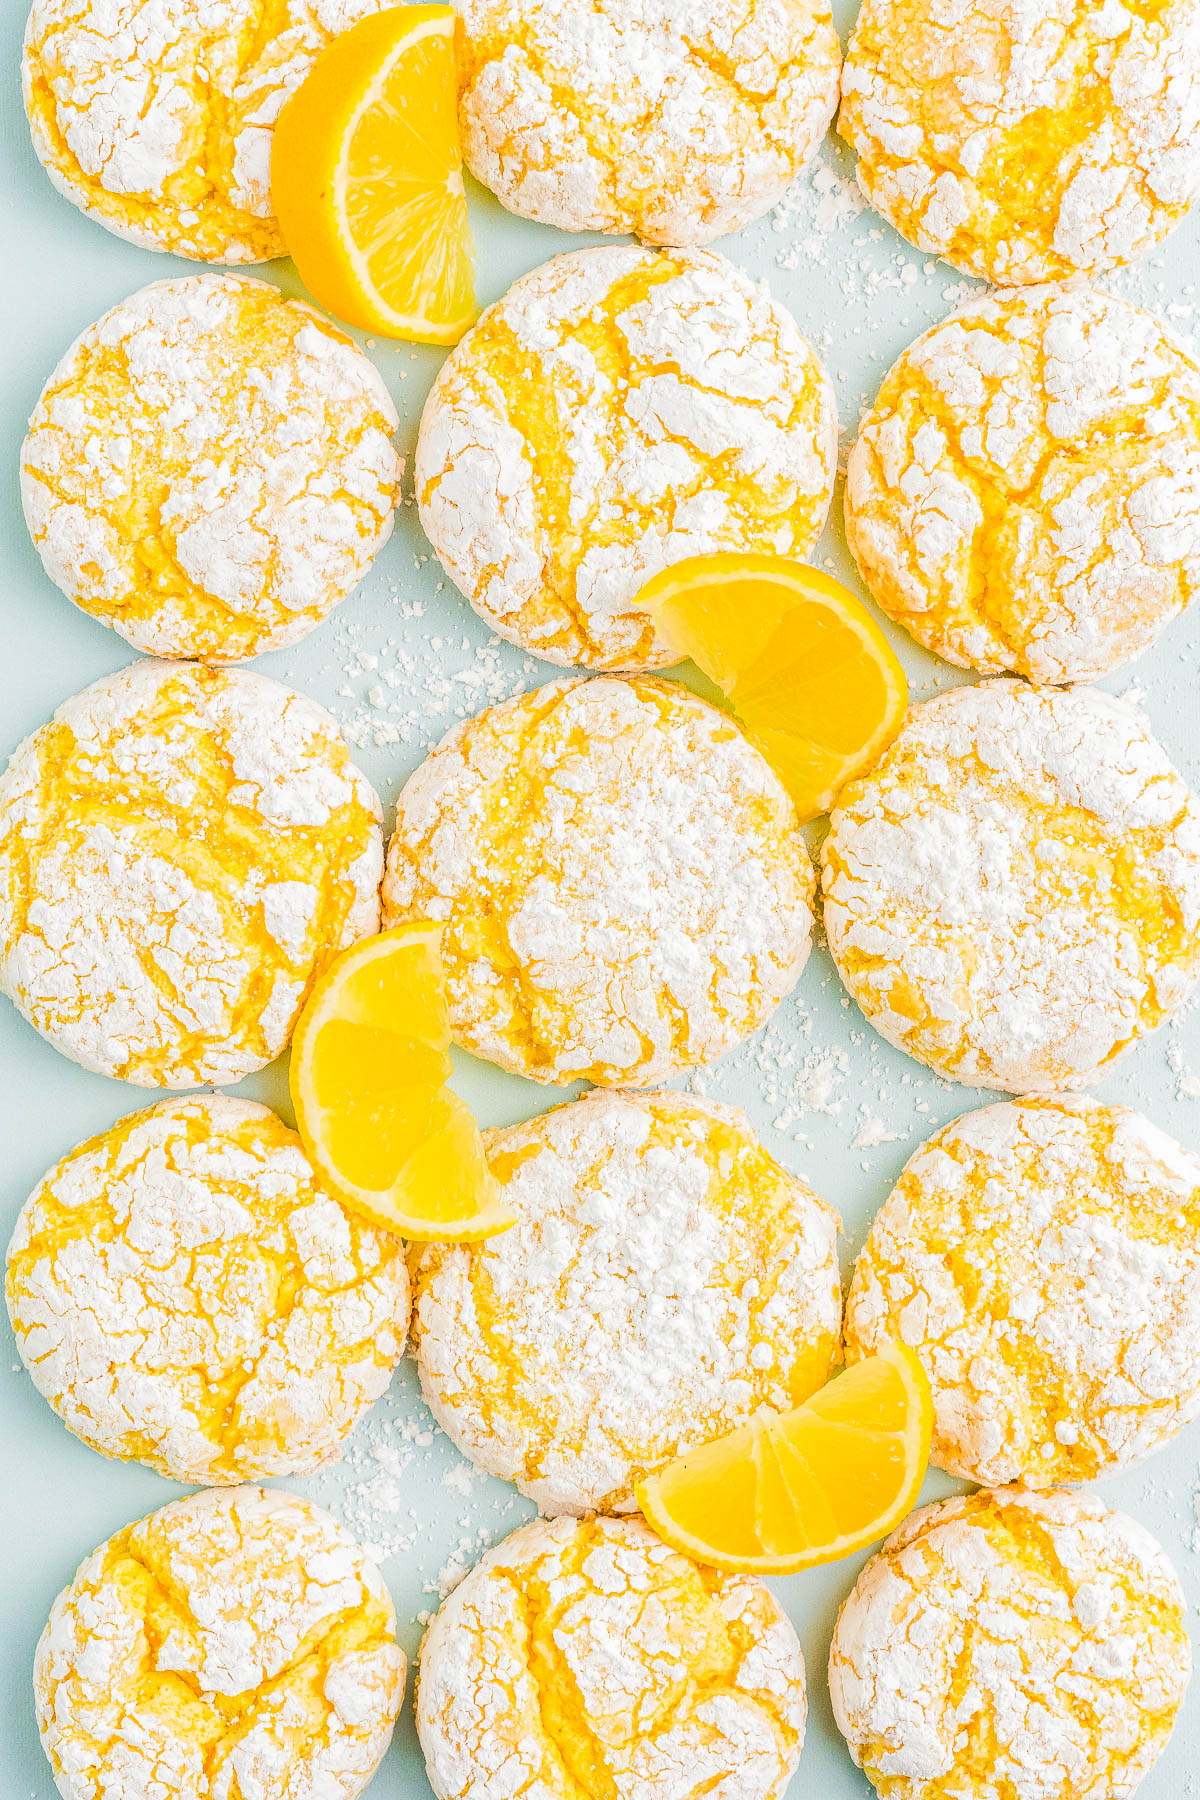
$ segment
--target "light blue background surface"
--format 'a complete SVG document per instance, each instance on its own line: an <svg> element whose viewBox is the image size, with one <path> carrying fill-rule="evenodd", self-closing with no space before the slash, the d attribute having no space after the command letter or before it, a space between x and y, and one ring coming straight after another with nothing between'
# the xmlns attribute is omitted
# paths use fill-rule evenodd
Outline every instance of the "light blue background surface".
<svg viewBox="0 0 1200 1800"><path fill-rule="evenodd" d="M26 419L49 372L78 331L135 288L187 265L122 244L55 194L32 154L20 104L18 69L25 0L0 0L0 255L4 259L0 378L0 756L81 686L132 660L128 645L69 606L43 573L20 516L16 467ZM845 998L822 946L764 1034L703 1077L703 1089L743 1105L777 1157L806 1175L842 1212L846 1268L909 1151L940 1122L988 1098L940 1083L878 1039ZM295 650L260 659L261 668L313 695L350 724L358 758L389 804L403 779L460 714L481 708L493 683L536 685L556 672L509 649L486 652L487 631L439 573L409 506L370 577L337 615ZM63 1429L20 1369L5 1318L0 1387L0 1800L49 1800L54 1788L34 1728L30 1683L32 1652L52 1599L84 1555L114 1530L182 1491L138 1466L106 1462ZM850 161L832 144L783 212L720 245L789 306L834 373L845 432L898 352L974 286L903 245L845 186ZM505 1485L477 1478L427 1418L406 1361L387 1398L357 1431L342 1465L300 1485L381 1549L410 1654L448 1566L462 1567L533 1511ZM43 1170L73 1145L154 1096L83 1071L59 1056L0 1000L0 1234L5 1242L20 1204ZM860 1800L872 1790L851 1764L831 1719L823 1674L832 1622L862 1558L775 1584L803 1639L810 1672L811 1731L790 1796ZM1195 609L1139 664L1105 684L1120 692L1132 689L1192 786L1200 785L1199 614ZM1191 1147L1200 1149L1200 1011L1195 1009L1135 1051L1099 1092L1143 1108ZM1156 1532L1177 1563L1196 1626L1200 1560L1191 1548L1200 1471L1200 1425L1165 1453L1101 1491ZM573 241L513 219L473 187L481 302L497 298L515 277ZM1185 336L1199 325L1200 214L1161 253L1110 285L1167 313ZM1169 1750L1141 1789L1142 1800L1181 1800L1195 1791L1200 1759L1200 1684L1195 1687ZM549 1094L462 1057L458 1084L489 1125L541 1111ZM410 453L420 407L441 353L382 344L372 350L402 413L401 444ZM409 1706L371 1793L373 1800L428 1800ZM960 678L894 635L918 698ZM817 557L853 580L840 533L840 494ZM286 1106L284 1070L278 1065L237 1090ZM290 263L255 271L298 293ZM925 1498L947 1494L956 1484L932 1473ZM846 0L834 9L845 36L855 5Z"/></svg>

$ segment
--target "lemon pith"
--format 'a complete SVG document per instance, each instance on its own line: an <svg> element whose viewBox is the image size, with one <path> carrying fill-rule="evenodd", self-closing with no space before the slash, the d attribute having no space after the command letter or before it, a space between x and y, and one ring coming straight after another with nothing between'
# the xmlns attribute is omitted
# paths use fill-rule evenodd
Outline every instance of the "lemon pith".
<svg viewBox="0 0 1200 1800"><path fill-rule="evenodd" d="M865 606L838 582L807 565L771 555L719 553L689 559L654 576L637 598L679 657L689 657L721 688L736 715L786 783L802 822L827 811L844 785L875 762L900 729L909 697L903 667Z"/></svg>
<svg viewBox="0 0 1200 1800"><path fill-rule="evenodd" d="M300 1135L318 1173L349 1206L383 1229L416 1238L474 1238L508 1228L514 1221L487 1169L479 1130L465 1103L449 1089L449 1038L438 927L421 920L381 934L338 960L314 989L293 1039L290 1081Z"/></svg>
<svg viewBox="0 0 1200 1800"><path fill-rule="evenodd" d="M471 246L458 143L454 59L454 8L442 5L397 6L363 19L329 46L279 117L272 156L272 196L289 251L313 296L342 320L385 335L439 344L455 343L475 315Z"/></svg>
<svg viewBox="0 0 1200 1800"><path fill-rule="evenodd" d="M637 1487L637 1499L648 1522L674 1547L718 1567L768 1573L791 1572L840 1558L886 1535L913 1506L927 1467L933 1411L928 1382L915 1355L900 1343L888 1342L873 1356L844 1371L802 1405L783 1415L762 1409L749 1424L679 1458Z"/></svg>

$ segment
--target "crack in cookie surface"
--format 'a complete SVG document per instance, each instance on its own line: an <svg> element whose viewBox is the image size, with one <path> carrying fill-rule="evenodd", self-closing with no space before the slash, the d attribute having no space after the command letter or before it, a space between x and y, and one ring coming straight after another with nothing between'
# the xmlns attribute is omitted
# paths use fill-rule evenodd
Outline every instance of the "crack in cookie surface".
<svg viewBox="0 0 1200 1800"><path fill-rule="evenodd" d="M47 1174L21 1210L8 1252L7 1299L19 1351L36 1386L72 1430L101 1454L140 1461L181 1482L211 1484L311 1472L333 1454L362 1412L381 1395L402 1352L409 1311L407 1270L401 1241L356 1220L318 1185L297 1136L266 1108L230 1096L171 1100L128 1118L74 1150Z"/></svg>
<svg viewBox="0 0 1200 1800"><path fill-rule="evenodd" d="M488 1138L488 1162L517 1215L517 1225L482 1246L428 1246L416 1268L415 1340L424 1394L441 1425L478 1466L513 1481L546 1511L632 1511L635 1483L679 1453L745 1422L760 1405L782 1410L798 1404L826 1380L839 1342L841 1309L836 1215L807 1185L775 1164L736 1110L667 1092L646 1095L597 1093Z"/></svg>
<svg viewBox="0 0 1200 1800"><path fill-rule="evenodd" d="M1132 1793L1163 1749L1182 1702L1190 1671L1184 1596L1166 1554L1141 1525L1094 1499L1060 1489L1043 1495L1002 1487L918 1509L868 1562L837 1619L828 1674L835 1717L853 1757L886 1800L1073 1800Z"/></svg>
<svg viewBox="0 0 1200 1800"><path fill-rule="evenodd" d="M451 733L409 780L401 795L383 883L387 923L428 917L441 925L451 1024L457 1042L505 1068L547 1083L586 1078L605 1086L650 1086L697 1062L711 1060L756 1029L793 984L808 954L815 880L792 806L778 779L731 718L678 685L645 677L560 681L483 713Z"/></svg>
<svg viewBox="0 0 1200 1800"><path fill-rule="evenodd" d="M549 661L606 670L654 669L679 659L635 604L640 589L659 570L694 554L742 550L804 556L817 538L828 509L836 463L836 412L828 377L789 315L731 263L709 252L655 252L613 247L566 253L525 276L484 316L445 363L425 405L416 454L416 492L425 531L455 584L498 632Z"/></svg>
<svg viewBox="0 0 1200 1800"><path fill-rule="evenodd" d="M825 0L747 0L732 9L691 0L463 0L464 41L460 77L460 110L465 158L472 171L512 212L566 229L632 233L648 243L699 245L751 222L774 204L815 153L836 106L841 50Z"/></svg>
<svg viewBox="0 0 1200 1800"><path fill-rule="evenodd" d="M332 717L311 700L255 672L140 660L66 701L49 723L20 744L0 782L0 987L54 1047L91 1069L150 1087L230 1082L274 1059L285 1046L309 986L340 948L378 929L382 850L379 799L350 759Z"/></svg>
<svg viewBox="0 0 1200 1800"><path fill-rule="evenodd" d="M1135 709L1095 688L1041 689L1002 679L959 688L912 708L899 736L872 772L849 786L834 809L822 854L824 917L831 953L847 987L875 1028L899 1047L958 1082L1022 1092L1081 1086L1180 1006L1200 969L1200 816L1194 799Z"/></svg>
<svg viewBox="0 0 1200 1800"><path fill-rule="evenodd" d="M865 0L850 41L843 77L839 131L859 153L858 178L873 205L913 243L986 280L1017 285L1103 272L1144 254L1179 222L1200 193L1200 0L964 0Z"/></svg>
<svg viewBox="0 0 1200 1800"><path fill-rule="evenodd" d="M38 401L22 451L22 494L27 522L48 573L69 598L150 654L232 661L291 644L318 623L356 585L391 532L401 466L391 441L398 419L381 377L353 343L308 307L257 281L208 274L152 284L109 311L69 349Z"/></svg>
<svg viewBox="0 0 1200 1800"><path fill-rule="evenodd" d="M921 338L891 369L850 455L846 493L846 537L876 602L926 647L953 662L988 673L1011 671L1048 683L1093 679L1144 651L1200 588L1200 372L1150 314L1096 290L1049 287L979 300Z"/></svg>
<svg viewBox="0 0 1200 1800"><path fill-rule="evenodd" d="M915 1350L931 1380L935 1413L933 1461L954 1475L987 1485L1018 1481L1037 1488L1109 1475L1163 1446L1200 1410L1200 1162L1136 1112L1080 1098L1024 1098L968 1114L937 1133L910 1159L858 1256L846 1311L847 1357L853 1361L897 1337Z"/></svg>
<svg viewBox="0 0 1200 1800"><path fill-rule="evenodd" d="M441 1800L501 1800L502 1795L535 1794L549 1800L665 1800L720 1791L729 1800L777 1800L798 1763L806 1718L804 1665L794 1631L773 1597L759 1581L698 1566L667 1548L640 1520L536 1521L493 1549L443 1604L422 1646L416 1711L431 1786Z"/></svg>

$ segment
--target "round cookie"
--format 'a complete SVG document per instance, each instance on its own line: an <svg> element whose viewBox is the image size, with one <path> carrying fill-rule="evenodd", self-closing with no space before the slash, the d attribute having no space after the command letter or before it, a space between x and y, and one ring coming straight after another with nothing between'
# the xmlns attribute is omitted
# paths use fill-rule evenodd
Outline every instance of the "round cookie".
<svg viewBox="0 0 1200 1800"><path fill-rule="evenodd" d="M955 689L912 709L899 735L872 772L849 785L834 809L822 856L825 925L831 954L850 993L882 1036L954 1081L1024 1092L1083 1086L1180 1005L1200 968L1200 810L1140 714L1127 704L1093 688L1037 689L1001 679Z"/></svg>
<svg viewBox="0 0 1200 1800"><path fill-rule="evenodd" d="M757 219L773 205L813 157L836 108L841 55L827 0L639 0L636 6L625 0L463 0L460 114L464 156L472 172L514 213L568 230L630 233L651 244L700 245Z"/></svg>
<svg viewBox="0 0 1200 1800"><path fill-rule="evenodd" d="M846 533L861 575L877 603L924 646L954 663L989 673L1013 671L1045 684L1091 679L1140 654L1200 589L1200 372L1149 313L1096 290L1045 287L977 301L918 340L890 371L849 458L845 504Z"/></svg>
<svg viewBox="0 0 1200 1800"><path fill-rule="evenodd" d="M982 1491L918 1509L865 1565L839 1616L831 1649L829 1680L834 1715L853 1758L886 1800L940 1800L940 1796L970 1794L973 1800L1098 1800L1131 1795L1166 1744L1191 1674L1184 1594L1164 1551L1142 1526L1096 1499L1061 1490L1043 1494L1008 1488Z"/></svg>
<svg viewBox="0 0 1200 1800"><path fill-rule="evenodd" d="M410 779L401 794L382 887L387 924L423 918L440 922L451 1029L459 1044L513 1072L550 1084L585 1078L603 1086L650 1086L720 1055L758 1028L798 977L810 946L815 878L790 800L766 761L731 718L679 685L640 677L557 681L485 712L452 731Z"/></svg>
<svg viewBox="0 0 1200 1800"><path fill-rule="evenodd" d="M376 930L382 850L379 799L350 759L331 715L307 697L254 672L141 660L79 692L19 746L0 782L0 988L44 1037L86 1068L146 1086L177 1087L234 1081L280 1054L314 978L341 948Z"/></svg>
<svg viewBox="0 0 1200 1800"><path fill-rule="evenodd" d="M872 203L910 242L993 284L1019 285L1104 272L1144 254L1179 222L1200 193L1200 0L1003 0L864 0L846 54L838 131L858 151L858 180Z"/></svg>
<svg viewBox="0 0 1200 1800"><path fill-rule="evenodd" d="M25 37L22 86L35 150L55 187L85 213L130 243L200 261L236 264L264 261L287 254L270 202L270 160L275 120L326 44L386 0L209 0L201 7L192 0L34 0Z"/></svg>
<svg viewBox="0 0 1200 1800"><path fill-rule="evenodd" d="M101 1454L141 1461L183 1484L211 1484L310 1472L333 1454L363 1411L382 1394L403 1348L409 1312L409 1286L403 1243L351 1216L316 1180L297 1136L266 1108L231 1096L198 1096L168 1101L124 1119L68 1154L45 1176L20 1212L8 1253L7 1298L18 1350L37 1387L70 1429Z"/></svg>
<svg viewBox="0 0 1200 1800"><path fill-rule="evenodd" d="M26 520L47 572L68 597L149 654L231 661L292 644L319 622L358 582L391 532L401 467L390 437L399 421L379 373L351 341L307 307L259 280L204 274L152 284L110 310L67 351L39 399L22 452L21 486Z"/></svg>
<svg viewBox="0 0 1200 1800"><path fill-rule="evenodd" d="M415 486L422 524L446 571L475 608L500 634L551 662L607 670L648 670L679 661L635 599L652 575L690 556L717 551L756 551L803 557L817 539L829 505L838 454L835 405L828 377L788 313L737 267L713 253L657 252L606 246L559 255L521 279L485 314L444 363L425 405L416 451Z"/></svg>
<svg viewBox="0 0 1200 1800"><path fill-rule="evenodd" d="M757 1579L700 1566L666 1547L640 1520L560 1519L530 1523L491 1550L443 1603L422 1644L416 1700L417 1725L431 1787L439 1800L508 1800L515 1795L604 1794L608 1800L681 1800L684 1795L719 1794L731 1800L770 1800L782 1793L800 1758L806 1718L804 1663L794 1630L771 1593Z"/></svg>
<svg viewBox="0 0 1200 1800"><path fill-rule="evenodd" d="M405 1661L394 1640L394 1612L383 1580L366 1554L331 1517L298 1495L246 1486L214 1489L177 1501L118 1532L87 1559L54 1602L33 1666L38 1723L59 1792L70 1800L222 1800L234 1795L274 1800L352 1800L364 1790L388 1747L404 1691Z"/></svg>
<svg viewBox="0 0 1200 1800"><path fill-rule="evenodd" d="M899 1338L917 1353L930 1379L934 1405L933 1461L953 1475L987 1485L1018 1481L1035 1488L1111 1474L1167 1443L1200 1409L1200 1162L1136 1112L1082 1098L1023 1098L970 1113L939 1131L912 1157L874 1223L856 1264L846 1315L847 1359L852 1362Z"/></svg>
<svg viewBox="0 0 1200 1800"><path fill-rule="evenodd" d="M488 1138L488 1162L518 1218L515 1227L477 1245L438 1244L427 1246L416 1271L415 1336L422 1386L431 1411L461 1450L486 1471L511 1480L546 1512L629 1511L637 1481L676 1455L744 1423L761 1405L786 1411L824 1383L839 1343L841 1307L836 1215L807 1185L781 1168L758 1142L741 1112L667 1091L648 1095L596 1093Z"/></svg>

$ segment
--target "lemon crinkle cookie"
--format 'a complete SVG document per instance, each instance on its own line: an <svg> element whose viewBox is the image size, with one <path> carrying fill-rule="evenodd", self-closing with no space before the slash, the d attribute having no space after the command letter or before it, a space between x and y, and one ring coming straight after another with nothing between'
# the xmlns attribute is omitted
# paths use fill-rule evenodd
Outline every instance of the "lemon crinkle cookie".
<svg viewBox="0 0 1200 1800"><path fill-rule="evenodd" d="M1094 688L1037 689L1002 679L953 690L911 709L902 731L872 772L849 786L834 809L822 856L825 925L832 956L851 994L883 1036L953 1080L1021 1092L1081 1086L1181 1005L1200 967L1200 814L1191 795L1135 708Z"/></svg>
<svg viewBox="0 0 1200 1800"><path fill-rule="evenodd" d="M606 246L560 255L521 279L483 317L445 362L425 405L416 452L416 492L424 529L452 580L496 631L549 661L607 670L648 670L679 660L635 603L642 586L661 569L698 553L742 550L803 557L820 533L832 492L837 444L835 405L827 375L788 314L733 264L712 253L660 253Z"/></svg>
<svg viewBox="0 0 1200 1800"><path fill-rule="evenodd" d="M186 0L34 0L26 33L23 67L24 96L35 150L54 184L74 204L114 233L140 246L206 262L254 263L286 254L270 200L270 157L275 122L287 98L302 82L321 49L360 18L378 10L383 0Z"/></svg>
<svg viewBox="0 0 1200 1800"><path fill-rule="evenodd" d="M260 1800L352 1800L363 1791L386 1751L403 1696L406 1663L394 1640L394 1612L381 1576L365 1553L330 1516L298 1495L246 1486L214 1489L177 1501L117 1533L86 1560L55 1602L35 1656L34 1681L39 1728L60 1794L68 1800L223 1800L252 1795Z"/></svg>
<svg viewBox="0 0 1200 1800"><path fill-rule="evenodd" d="M204 274L152 284L118 305L80 336L55 370L36 407L22 453L21 485L26 518L47 572L69 598L151 654L232 661L291 644L320 621L358 582L391 532L401 467L391 440L398 416L374 366L351 341L307 307L259 280Z"/></svg>
<svg viewBox="0 0 1200 1800"><path fill-rule="evenodd" d="M596 1093L489 1138L488 1162L518 1218L515 1227L478 1245L429 1245L416 1271L416 1340L423 1390L434 1414L460 1448L486 1471L511 1479L546 1511L632 1511L635 1482L682 1451L744 1423L760 1405L785 1411L824 1383L838 1347L841 1309L836 1216L806 1185L774 1163L736 1110L668 1092L647 1095Z"/></svg>
<svg viewBox="0 0 1200 1800"><path fill-rule="evenodd" d="M124 1119L70 1153L39 1184L21 1212L8 1253L7 1296L18 1349L38 1389L72 1430L103 1455L140 1460L180 1482L206 1484L309 1472L333 1454L362 1412L383 1392L403 1348L409 1309L408 1273L401 1241L360 1222L319 1186L295 1133L264 1107L233 1097L200 1096L170 1101Z"/></svg>
<svg viewBox="0 0 1200 1800"><path fill-rule="evenodd" d="M846 534L864 581L881 607L930 650L960 665L988 673L1015 672L1047 684L1094 678L1140 653L1200 588L1200 371L1149 313L1098 291L1050 286L977 301L918 340L889 373L848 460Z"/></svg>
<svg viewBox="0 0 1200 1800"><path fill-rule="evenodd" d="M836 107L841 56L826 0L648 0L463 0L460 114L464 154L471 171L514 213L571 231L629 232L653 244L697 245L739 228L766 212L813 157Z"/></svg>
<svg viewBox="0 0 1200 1800"><path fill-rule="evenodd" d="M451 1029L458 1043L512 1071L545 1083L584 1077L605 1086L650 1086L696 1063L714 1059L757 1028L796 980L809 950L814 879L793 808L779 780L733 720L679 685L646 678L560 681L488 710L449 733L401 792L384 880L387 923L426 918L441 924Z"/></svg>
<svg viewBox="0 0 1200 1800"><path fill-rule="evenodd" d="M839 132L858 152L858 179L872 203L909 241L986 280L1018 285L1102 272L1140 256L1171 231L1200 193L1200 0L969 0L863 0L843 70Z"/></svg>
<svg viewBox="0 0 1200 1800"><path fill-rule="evenodd" d="M668 1548L638 1520L560 1519L529 1524L489 1552L442 1605L422 1645L416 1701L417 1724L431 1786L439 1800L507 1800L516 1793L553 1797L603 1793L612 1800L678 1800L682 1795L720 1794L723 1800L776 1800L800 1760L806 1717L804 1663L794 1630L773 1596L757 1579L702 1567Z"/></svg>
<svg viewBox="0 0 1200 1800"><path fill-rule="evenodd" d="M1134 1520L1077 1493L1004 1488L981 1491L917 1510L867 1563L840 1614L832 1642L829 1675L834 1715L855 1761L886 1800L937 1800L969 1793L973 1800L1098 1800L1131 1795L1165 1746L1191 1674L1185 1601L1177 1576L1159 1544Z"/></svg>
<svg viewBox="0 0 1200 1800"><path fill-rule="evenodd" d="M342 947L377 930L382 849L379 799L350 759L331 716L313 701L255 672L141 660L75 695L18 748L0 782L0 987L54 1047L90 1069L152 1087L231 1082L272 1060L284 1048L312 980Z"/></svg>
<svg viewBox="0 0 1200 1800"><path fill-rule="evenodd" d="M935 1412L933 1460L951 1474L986 1485L1016 1481L1038 1487L1110 1474L1167 1443L1200 1409L1200 1162L1138 1113L1078 1097L1025 1098L971 1112L937 1133L911 1158L873 1226L855 1267L846 1317L847 1356L852 1362L898 1337L916 1352L931 1380Z"/></svg>

